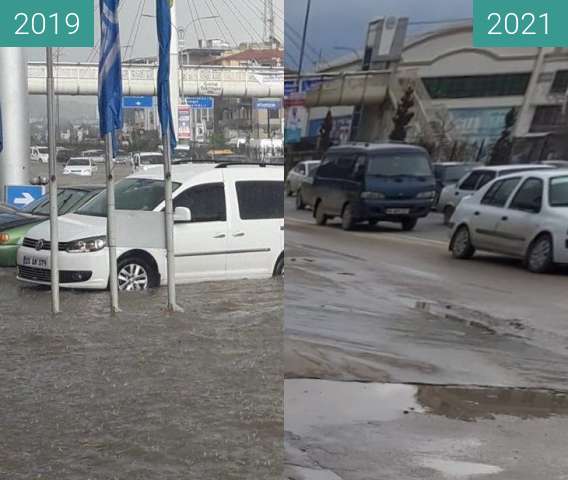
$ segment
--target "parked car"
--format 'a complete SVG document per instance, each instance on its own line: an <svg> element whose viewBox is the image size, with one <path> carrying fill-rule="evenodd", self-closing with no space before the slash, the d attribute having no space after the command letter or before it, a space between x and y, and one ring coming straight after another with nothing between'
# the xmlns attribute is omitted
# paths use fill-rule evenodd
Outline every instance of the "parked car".
<svg viewBox="0 0 568 480"><path fill-rule="evenodd" d="M30 149L30 159L37 162L47 164L49 160L49 151L48 147L42 146L31 146Z"/></svg>
<svg viewBox="0 0 568 480"><path fill-rule="evenodd" d="M284 244L283 167L201 164L174 165L172 175L174 184L176 279L178 283L247 278L265 278L282 273L284 268ZM75 213L61 217L60 224L59 266L61 270L61 286L65 288L106 289L109 279L108 255L106 233L106 193L103 192ZM118 243L118 281L120 290L142 290L166 283L166 255L163 247L140 247L150 233L146 224L140 224ZM116 184L116 206L118 210L162 212L164 208L163 168L158 168L124 178ZM18 278L23 281L45 285L50 281L50 255L45 243L49 236L49 221L31 228L18 252ZM136 242L136 249L127 245Z"/></svg>
<svg viewBox="0 0 568 480"><path fill-rule="evenodd" d="M91 158L76 157L70 159L65 166L63 170L63 175L92 176L98 169L94 162Z"/></svg>
<svg viewBox="0 0 568 480"><path fill-rule="evenodd" d="M285 183L285 187L287 195L291 196L297 193L300 188L302 181L313 171L318 168L322 161L316 160L310 160L308 161L303 161L298 163L295 167L291 169L288 175Z"/></svg>
<svg viewBox="0 0 568 480"><path fill-rule="evenodd" d="M133 155L134 169L136 171L143 171L150 167L158 165L163 165L164 161L162 152L140 152Z"/></svg>
<svg viewBox="0 0 568 480"><path fill-rule="evenodd" d="M443 162L433 164L433 169L436 182L436 198L434 204L436 207L441 193L444 188L451 185L454 185L462 178L474 168L476 167L476 164L470 163Z"/></svg>
<svg viewBox="0 0 568 480"><path fill-rule="evenodd" d="M307 206L304 200L303 193L304 189L310 191L313 185L315 175L317 171L317 168L312 168L308 173L302 180L301 184L296 193L295 201L295 205L297 210L304 210Z"/></svg>
<svg viewBox="0 0 568 480"><path fill-rule="evenodd" d="M444 224L448 224L457 206L462 199L472 194L497 177L510 174L528 171L535 171L555 168L552 166L537 164L516 164L512 165L490 166L476 168L466 175L457 183L444 188L441 193L436 208L436 210L444 215Z"/></svg>
<svg viewBox="0 0 568 480"><path fill-rule="evenodd" d="M92 150L88 150L81 152L81 157L90 159L95 163L104 163L105 161L106 156L105 155L105 151L100 149L90 149Z"/></svg>
<svg viewBox="0 0 568 480"><path fill-rule="evenodd" d="M0 267L15 267L17 250L21 244L24 237L31 227L44 221L49 215L49 196L45 195L23 209L15 210L5 205L0 205ZM73 186L58 189L58 213L62 215L72 212L84 205L104 188L99 186Z"/></svg>
<svg viewBox="0 0 568 480"><path fill-rule="evenodd" d="M132 165L133 161L133 154L124 150L118 150L115 155L113 159L114 163L124 165Z"/></svg>
<svg viewBox="0 0 568 480"><path fill-rule="evenodd" d="M352 144L330 148L321 164L317 169L312 184L304 183L302 189L303 202L312 207L317 224L324 225L330 218L341 217L344 230L351 230L356 223L367 221L374 226L380 221L400 222L404 230L411 230L416 226L418 219L427 216L433 204L435 196L435 181L432 170L431 160L426 150L421 147L403 144Z"/></svg>
<svg viewBox="0 0 568 480"><path fill-rule="evenodd" d="M527 268L532 272L541 273L549 271L554 264L568 264L567 238L568 212L568 170L532 170L505 176L493 181L471 196L460 202L452 218L453 228L450 245L450 249L454 257L460 259L471 258L477 250L489 251L523 259Z"/></svg>

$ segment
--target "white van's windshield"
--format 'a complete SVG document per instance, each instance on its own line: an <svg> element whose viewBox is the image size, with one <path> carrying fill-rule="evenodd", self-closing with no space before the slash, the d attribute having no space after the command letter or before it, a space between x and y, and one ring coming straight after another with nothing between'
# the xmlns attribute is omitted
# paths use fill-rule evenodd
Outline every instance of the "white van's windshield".
<svg viewBox="0 0 568 480"><path fill-rule="evenodd" d="M390 152L386 153L380 153L371 155L368 160L367 175L372 176L384 176L388 177L403 176L432 176L432 169L428 158L425 154L418 152Z"/></svg>
<svg viewBox="0 0 568 480"><path fill-rule="evenodd" d="M132 178L118 181L115 187L116 210L134 210L153 211L164 199L164 181L147 179ZM77 214L92 216L106 217L106 206L107 202L106 191L103 191L91 201L77 211ZM174 182L173 187L174 192L181 185Z"/></svg>

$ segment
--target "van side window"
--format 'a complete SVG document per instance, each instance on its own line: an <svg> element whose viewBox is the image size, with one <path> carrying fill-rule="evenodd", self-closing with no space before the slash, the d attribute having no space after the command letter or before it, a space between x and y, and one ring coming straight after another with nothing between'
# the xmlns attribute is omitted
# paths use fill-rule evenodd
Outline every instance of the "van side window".
<svg viewBox="0 0 568 480"><path fill-rule="evenodd" d="M356 160L354 154L342 154L336 158L335 162L335 168L332 177L343 179L352 178Z"/></svg>
<svg viewBox="0 0 568 480"><path fill-rule="evenodd" d="M279 219L284 218L284 189L281 181L236 181L236 188L239 206L240 218L244 220Z"/></svg>
<svg viewBox="0 0 568 480"><path fill-rule="evenodd" d="M331 177L335 168L335 161L337 157L334 155L328 155L322 162L319 167L315 176L323 178Z"/></svg>
<svg viewBox="0 0 568 480"><path fill-rule="evenodd" d="M217 221L226 221L226 208L225 191L223 183L214 183L196 186L188 189L183 192L174 199L174 208L179 207L185 207L190 209L192 214L192 223L210 222Z"/></svg>

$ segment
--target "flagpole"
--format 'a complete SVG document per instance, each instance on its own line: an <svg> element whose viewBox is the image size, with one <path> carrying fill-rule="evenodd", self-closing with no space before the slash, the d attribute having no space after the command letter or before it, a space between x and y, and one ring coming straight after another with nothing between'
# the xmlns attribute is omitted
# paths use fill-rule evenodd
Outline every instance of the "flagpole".
<svg viewBox="0 0 568 480"><path fill-rule="evenodd" d="M57 180L56 173L56 157L57 153L56 146L55 130L54 107L54 99L55 95L53 65L53 53L51 47L46 47L46 53L47 75L47 104L48 138L49 161L48 162L49 175L50 229L50 255L52 306L52 313L57 315L60 311L59 280L58 255L59 251L58 228Z"/></svg>
<svg viewBox="0 0 568 480"><path fill-rule="evenodd" d="M171 168L171 149L170 128L165 129L163 137L164 167L165 193L164 192L165 206L165 228L166 240L167 272L168 310L172 312L179 312L184 311L177 305L176 296L175 267L174 234L173 190Z"/></svg>
<svg viewBox="0 0 568 480"><path fill-rule="evenodd" d="M113 158L113 133L108 133L104 135L105 141L105 163L106 179L107 201L107 244L109 252L109 283L111 306L111 310L114 314L120 312L118 295L118 281L116 243L115 199L114 181L112 160Z"/></svg>

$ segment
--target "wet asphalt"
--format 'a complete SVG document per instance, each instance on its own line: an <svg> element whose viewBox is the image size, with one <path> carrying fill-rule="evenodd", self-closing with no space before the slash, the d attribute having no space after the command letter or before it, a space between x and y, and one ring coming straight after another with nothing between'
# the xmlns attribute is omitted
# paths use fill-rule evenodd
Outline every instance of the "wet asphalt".
<svg viewBox="0 0 568 480"><path fill-rule="evenodd" d="M544 276L527 274L517 262L485 254L465 263L451 259L447 251L447 231L436 214L427 219L414 232L404 233L395 225L363 226L354 232L343 232L336 224L317 228L308 212L297 212L287 200L287 271L285 291L285 414L287 478L296 480L431 479L564 479L568 470L562 449L568 439L566 397L568 390L568 307L565 303L566 271Z"/></svg>

